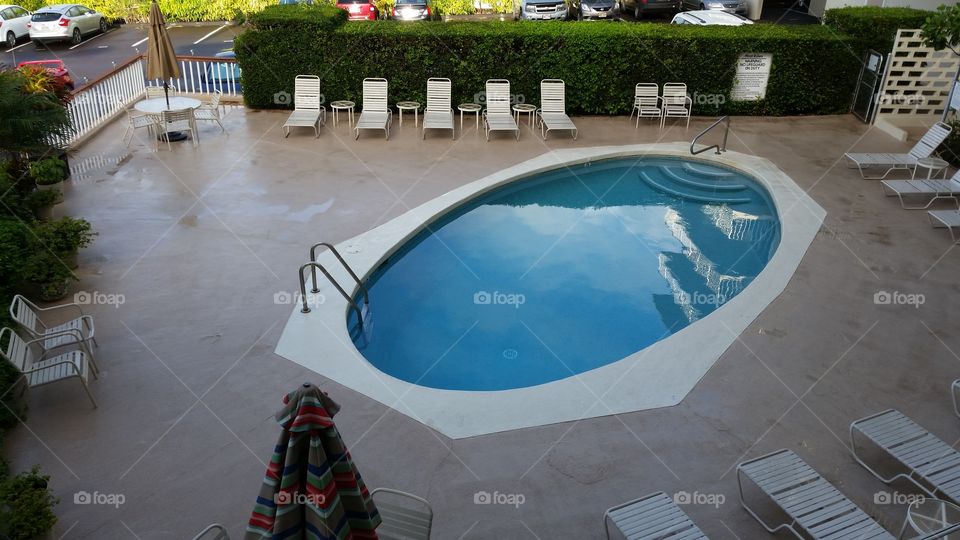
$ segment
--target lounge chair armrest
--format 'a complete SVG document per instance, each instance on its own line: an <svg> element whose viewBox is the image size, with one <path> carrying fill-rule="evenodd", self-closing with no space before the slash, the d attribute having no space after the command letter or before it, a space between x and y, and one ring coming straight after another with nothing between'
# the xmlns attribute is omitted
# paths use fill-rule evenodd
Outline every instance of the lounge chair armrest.
<svg viewBox="0 0 960 540"><path fill-rule="evenodd" d="M66 364L72 366L75 374L80 375L81 373L79 368L74 361L65 360L63 361L53 363L40 367L23 370L22 372L24 375L35 372L46 370L56 366L62 365Z"/></svg>
<svg viewBox="0 0 960 540"><path fill-rule="evenodd" d="M53 311L65 308L74 308L81 316L86 315L80 305L76 303L70 303L57 305L44 308L39 308L31 303L31 307L32 307L38 311Z"/></svg>
<svg viewBox="0 0 960 540"><path fill-rule="evenodd" d="M68 336L74 338L75 343L82 343L83 339L82 335L77 329L67 329L56 332L53 332L45 334L41 337L40 337L24 342L28 345L37 343L41 343L49 339L54 338Z"/></svg>

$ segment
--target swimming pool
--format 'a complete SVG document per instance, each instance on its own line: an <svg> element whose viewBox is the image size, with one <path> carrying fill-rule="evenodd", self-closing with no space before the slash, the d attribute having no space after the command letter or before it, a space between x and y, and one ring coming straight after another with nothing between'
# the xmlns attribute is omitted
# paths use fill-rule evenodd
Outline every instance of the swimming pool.
<svg viewBox="0 0 960 540"><path fill-rule="evenodd" d="M446 211L379 263L367 280L371 305L361 332L352 311L346 320L355 346L373 366L394 377L416 385L444 390L493 391L530 387L568 378L621 360L705 318L749 286L774 255L781 238L780 222L769 192L750 176L730 168L672 157L631 156L568 165L507 183Z"/></svg>

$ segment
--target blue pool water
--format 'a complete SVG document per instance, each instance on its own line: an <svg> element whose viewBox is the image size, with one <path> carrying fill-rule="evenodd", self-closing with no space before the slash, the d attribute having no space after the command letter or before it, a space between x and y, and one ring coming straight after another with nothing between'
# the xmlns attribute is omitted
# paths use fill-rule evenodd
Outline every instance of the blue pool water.
<svg viewBox="0 0 960 540"><path fill-rule="evenodd" d="M500 390L527 387L561 379L620 360L706 316L748 286L768 262L779 242L780 226L770 197L757 182L739 173L701 163L669 158L635 157L600 161L563 168L513 182L453 209L397 250L368 279L370 304L362 333L351 314L347 321L358 349L378 369L400 379L427 387L462 390Z"/></svg>

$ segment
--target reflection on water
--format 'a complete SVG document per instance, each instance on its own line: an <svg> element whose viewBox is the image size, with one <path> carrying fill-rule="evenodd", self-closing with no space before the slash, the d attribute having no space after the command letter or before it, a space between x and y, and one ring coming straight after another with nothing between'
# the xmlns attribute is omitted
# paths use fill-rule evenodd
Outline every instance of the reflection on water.
<svg viewBox="0 0 960 540"><path fill-rule="evenodd" d="M704 165L692 172L673 159L632 159L607 161L547 173L495 191L456 210L413 239L377 271L369 283L372 321L358 347L374 365L393 376L426 386L466 390L494 390L529 386L564 378L619 360L701 319L741 292L766 264L779 241L779 223L765 194L752 180ZM719 204L712 199L744 202Z"/></svg>

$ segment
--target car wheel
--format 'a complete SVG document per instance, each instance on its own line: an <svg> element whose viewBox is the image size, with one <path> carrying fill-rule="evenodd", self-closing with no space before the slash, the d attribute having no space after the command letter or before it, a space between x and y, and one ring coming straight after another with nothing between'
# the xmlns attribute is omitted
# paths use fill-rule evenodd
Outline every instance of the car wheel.
<svg viewBox="0 0 960 540"><path fill-rule="evenodd" d="M12 48L16 46L16 34L12 31L8 31L6 35L6 39L5 41L8 48Z"/></svg>
<svg viewBox="0 0 960 540"><path fill-rule="evenodd" d="M108 26L105 20L101 18L99 25L99 29L101 34L106 33L108 29Z"/></svg>
<svg viewBox="0 0 960 540"><path fill-rule="evenodd" d="M79 44L82 40L82 36L80 31L79 28L75 28L71 36L70 43L74 45Z"/></svg>

